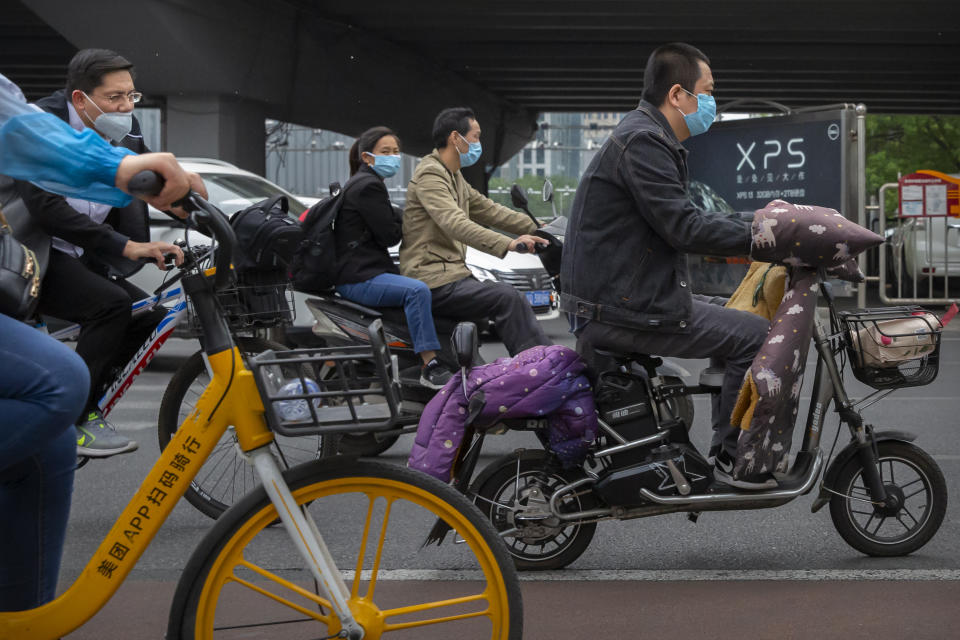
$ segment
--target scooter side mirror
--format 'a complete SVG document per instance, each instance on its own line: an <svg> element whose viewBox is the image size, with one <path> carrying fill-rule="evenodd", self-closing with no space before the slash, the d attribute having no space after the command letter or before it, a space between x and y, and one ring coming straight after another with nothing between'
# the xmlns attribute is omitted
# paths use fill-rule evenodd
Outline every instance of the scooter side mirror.
<svg viewBox="0 0 960 640"><path fill-rule="evenodd" d="M542 198L544 202L551 202L553 198L553 194L554 190L552 183L548 177L543 185L542 194Z"/></svg>
<svg viewBox="0 0 960 640"><path fill-rule="evenodd" d="M512 202L515 207L521 209L525 209L528 205L528 199L524 190L518 184L513 184L510 193Z"/></svg>
<svg viewBox="0 0 960 640"><path fill-rule="evenodd" d="M478 348L478 339L477 328L475 324L471 322L461 322L454 329L451 339L451 345L459 366L463 369L467 369L473 366L474 358Z"/></svg>

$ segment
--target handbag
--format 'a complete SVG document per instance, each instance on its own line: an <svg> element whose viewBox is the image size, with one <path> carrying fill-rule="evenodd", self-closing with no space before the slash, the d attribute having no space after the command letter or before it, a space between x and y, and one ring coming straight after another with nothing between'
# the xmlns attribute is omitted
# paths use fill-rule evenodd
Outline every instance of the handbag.
<svg viewBox="0 0 960 640"><path fill-rule="evenodd" d="M36 308L39 298L41 278L40 266L35 253L16 239L11 228L1 210L0 212L0 313L21 320L31 316Z"/></svg>

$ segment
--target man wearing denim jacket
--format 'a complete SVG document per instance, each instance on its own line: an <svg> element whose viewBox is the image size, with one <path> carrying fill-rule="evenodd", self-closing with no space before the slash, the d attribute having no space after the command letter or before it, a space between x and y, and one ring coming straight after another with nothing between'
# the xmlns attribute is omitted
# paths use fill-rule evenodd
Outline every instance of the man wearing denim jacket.
<svg viewBox="0 0 960 640"><path fill-rule="evenodd" d="M689 358L708 358L726 369L722 389L713 411L714 436L710 454L716 457L716 477L725 482L735 456L738 431L730 423L730 415L744 374L766 335L768 324L764 319L747 312L722 308L723 300L690 294L687 252L720 255L744 255L750 253L750 224L738 218L698 209L689 199L686 151L681 141L706 131L715 116L714 83L708 57L688 44L674 43L659 47L650 57L645 70L643 96L637 108L626 115L588 167L579 184L572 209L563 253L561 309L569 313L573 331L578 337L578 350L589 359L595 348Z"/></svg>

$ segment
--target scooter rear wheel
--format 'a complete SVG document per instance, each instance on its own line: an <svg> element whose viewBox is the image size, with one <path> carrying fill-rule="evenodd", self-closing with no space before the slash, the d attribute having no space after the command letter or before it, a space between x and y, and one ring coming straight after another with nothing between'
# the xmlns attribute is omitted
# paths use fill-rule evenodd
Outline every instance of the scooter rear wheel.
<svg viewBox="0 0 960 640"><path fill-rule="evenodd" d="M576 560L587 548L595 533L597 523L562 522L548 513L547 506L552 495L559 487L584 477L584 473L578 469L571 470L547 469L547 452L532 450L505 456L492 463L492 469L485 470L470 489L470 494L481 511L493 524L502 537L519 570L551 570L563 568ZM598 506L592 495L588 493L582 495L572 494L561 500L561 511L576 512Z"/></svg>

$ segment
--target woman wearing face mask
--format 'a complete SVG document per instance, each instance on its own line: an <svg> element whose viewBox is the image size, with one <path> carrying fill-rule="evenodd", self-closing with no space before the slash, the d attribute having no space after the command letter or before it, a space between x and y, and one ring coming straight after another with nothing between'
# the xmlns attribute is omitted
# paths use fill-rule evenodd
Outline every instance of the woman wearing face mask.
<svg viewBox="0 0 960 640"><path fill-rule="evenodd" d="M450 379L452 373L436 359L436 353L440 348L431 312L431 294L428 286L421 281L401 276L387 249L401 241L402 235L402 219L393 209L384 180L396 174L400 165L400 140L388 127L378 126L363 132L352 147L349 154L351 177L345 188L335 233L337 256L337 292L346 299L371 307L403 306L415 349L423 361L420 383L437 390Z"/></svg>

